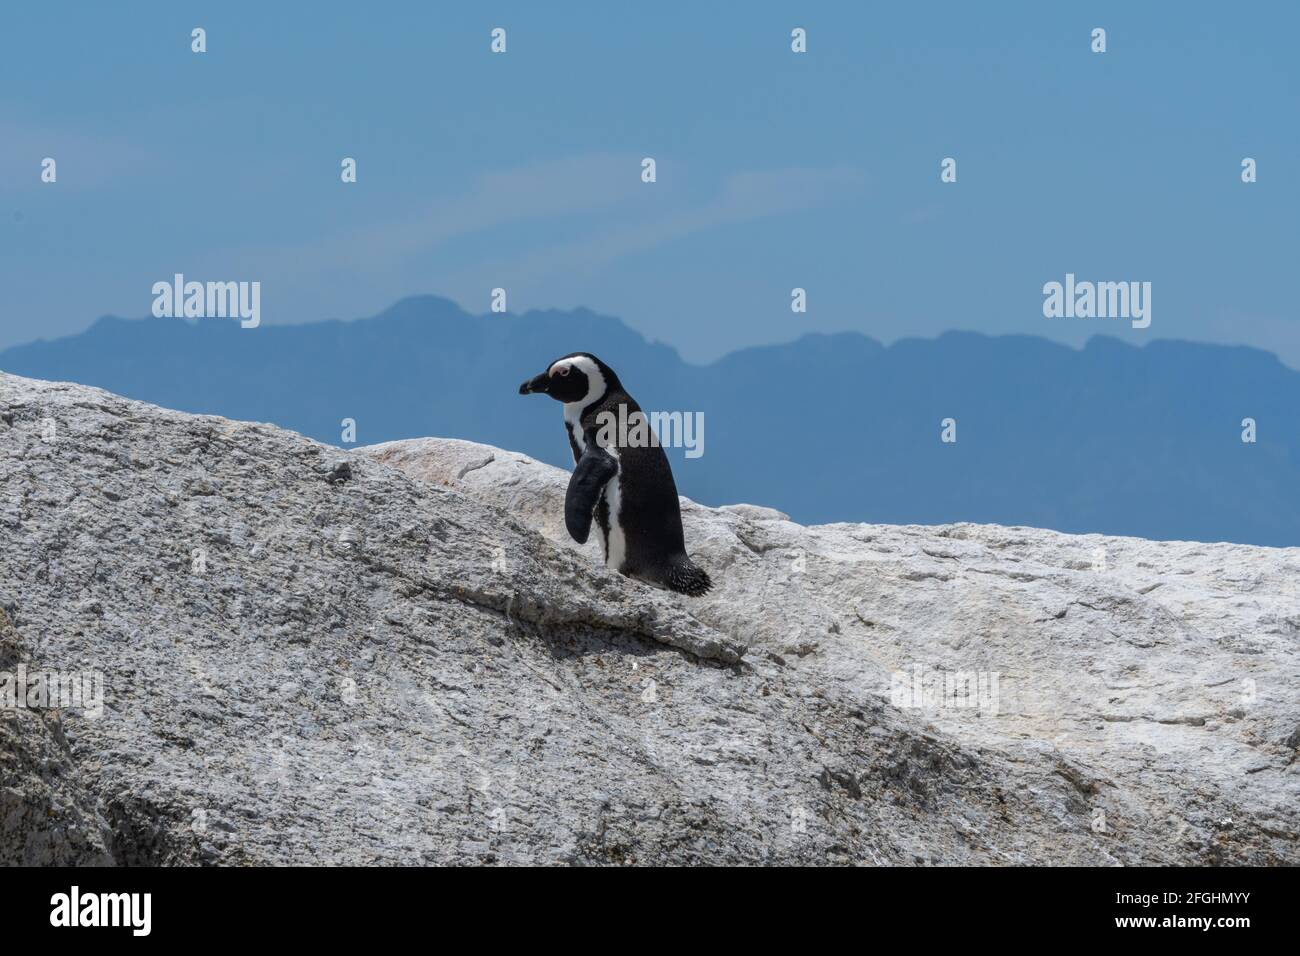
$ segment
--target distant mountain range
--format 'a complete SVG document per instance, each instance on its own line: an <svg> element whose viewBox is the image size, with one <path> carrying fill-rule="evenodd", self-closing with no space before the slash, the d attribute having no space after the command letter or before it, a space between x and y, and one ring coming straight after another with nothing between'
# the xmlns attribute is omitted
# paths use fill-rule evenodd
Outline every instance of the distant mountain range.
<svg viewBox="0 0 1300 956"><path fill-rule="evenodd" d="M905 339L888 347L859 334L807 335L787 344L740 350L704 367L685 363L671 347L648 342L618 320L583 311L471 316L444 299L418 296L370 319L242 329L233 320L101 319L80 335L0 351L0 370L29 377L80 382L171 408L274 423L340 446L343 419L355 419L358 445L428 434L464 438L517 450L571 468L559 405L543 397L519 397L516 387L562 353L592 351L612 366L644 409L704 413L704 454L695 460L670 450L680 492L708 505L748 502L776 507L802 522L855 521L894 523L990 522L1154 538L1300 546L1300 376L1267 351L1159 340L1138 348L1098 335L1080 351L1036 337L951 332L934 339ZM956 419L956 443L941 442L942 420ZM1242 442L1243 418L1257 422L1257 442Z"/></svg>

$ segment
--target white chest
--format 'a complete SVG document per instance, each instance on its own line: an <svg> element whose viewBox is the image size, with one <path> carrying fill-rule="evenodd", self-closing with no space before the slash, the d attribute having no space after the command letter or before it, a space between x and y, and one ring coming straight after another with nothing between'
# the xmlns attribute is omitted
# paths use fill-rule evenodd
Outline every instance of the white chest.
<svg viewBox="0 0 1300 956"><path fill-rule="evenodd" d="M577 448L579 456L585 454L586 450L586 440L582 429L578 426L566 422L566 426L571 437Z"/></svg>
<svg viewBox="0 0 1300 956"><path fill-rule="evenodd" d="M564 418L566 427L576 446L580 455L586 452L586 441L580 421L581 414L585 406L580 403L569 403L564 406Z"/></svg>
<svg viewBox="0 0 1300 956"><path fill-rule="evenodd" d="M621 524L621 498L620 475L616 474L607 483L602 493L609 510L610 525L607 535L603 535L606 566L616 570L620 570L626 558L627 548L626 536ZM565 404L564 409L565 424L581 457L587 451L587 441L580 421L586 402ZM617 462L619 458L617 446L604 448Z"/></svg>

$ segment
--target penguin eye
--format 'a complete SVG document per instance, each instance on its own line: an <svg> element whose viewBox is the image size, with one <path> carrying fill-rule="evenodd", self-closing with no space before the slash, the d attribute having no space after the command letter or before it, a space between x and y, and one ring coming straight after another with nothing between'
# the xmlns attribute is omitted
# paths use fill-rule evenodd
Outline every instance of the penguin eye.
<svg viewBox="0 0 1300 956"><path fill-rule="evenodd" d="M570 371L570 366L562 366L556 371L561 377L565 377L569 375Z"/></svg>

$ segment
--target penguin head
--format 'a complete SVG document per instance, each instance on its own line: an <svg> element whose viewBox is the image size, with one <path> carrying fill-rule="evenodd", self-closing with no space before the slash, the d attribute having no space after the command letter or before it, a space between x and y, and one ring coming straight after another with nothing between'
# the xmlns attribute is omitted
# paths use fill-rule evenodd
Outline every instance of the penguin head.
<svg viewBox="0 0 1300 956"><path fill-rule="evenodd" d="M590 404L605 395L609 390L620 386L617 377L609 367L595 356L588 353L573 353L553 361L545 371L532 379L520 385L519 394L546 394L563 403L575 403Z"/></svg>

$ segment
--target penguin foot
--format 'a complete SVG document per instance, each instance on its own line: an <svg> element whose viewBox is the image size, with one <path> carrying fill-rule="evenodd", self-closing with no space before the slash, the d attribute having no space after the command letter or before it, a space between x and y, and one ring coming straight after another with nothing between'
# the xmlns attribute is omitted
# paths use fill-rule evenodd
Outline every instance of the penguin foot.
<svg viewBox="0 0 1300 956"><path fill-rule="evenodd" d="M684 554L673 561L663 580L663 584L673 591L689 596L700 596L708 592L713 586L709 575L695 564Z"/></svg>

